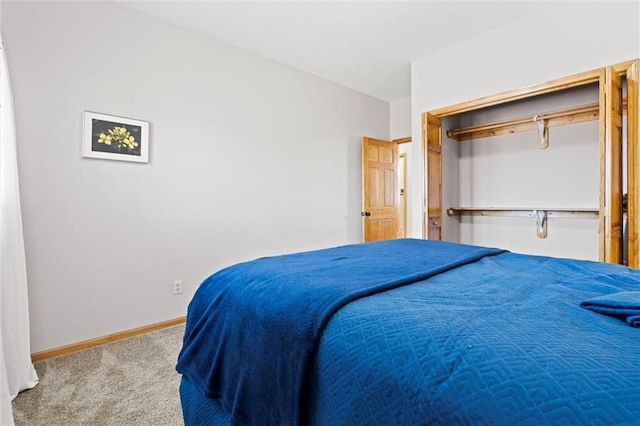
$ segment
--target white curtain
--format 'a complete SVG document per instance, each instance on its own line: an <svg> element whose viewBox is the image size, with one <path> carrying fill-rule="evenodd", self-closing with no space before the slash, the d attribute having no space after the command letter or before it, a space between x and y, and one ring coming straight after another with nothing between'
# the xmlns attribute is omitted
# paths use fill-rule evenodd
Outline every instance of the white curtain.
<svg viewBox="0 0 640 426"><path fill-rule="evenodd" d="M20 391L34 387L39 381L30 357L29 324L26 265L19 191L15 124L12 97L5 50L0 36L0 142L0 395L2 399L0 406L0 426L10 425L14 423L11 408L11 401Z"/></svg>

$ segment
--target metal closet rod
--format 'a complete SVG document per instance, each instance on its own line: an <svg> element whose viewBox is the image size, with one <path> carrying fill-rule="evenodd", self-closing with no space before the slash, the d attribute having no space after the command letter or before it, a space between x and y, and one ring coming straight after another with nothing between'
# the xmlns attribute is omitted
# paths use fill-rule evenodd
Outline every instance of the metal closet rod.
<svg viewBox="0 0 640 426"><path fill-rule="evenodd" d="M502 207L451 207L447 209L448 216L461 216L465 215L482 216L496 216L519 217L533 217L535 211L546 211L549 217L568 218L598 218L599 213L599 209L585 208L542 208L520 207L510 208Z"/></svg>
<svg viewBox="0 0 640 426"><path fill-rule="evenodd" d="M558 218L595 219L599 219L599 209L579 208L581 209L572 208L502 208L480 207L451 207L447 209L448 216L486 216L509 217L532 217L536 219L536 232L538 237L543 238L547 238L547 219L551 217Z"/></svg>

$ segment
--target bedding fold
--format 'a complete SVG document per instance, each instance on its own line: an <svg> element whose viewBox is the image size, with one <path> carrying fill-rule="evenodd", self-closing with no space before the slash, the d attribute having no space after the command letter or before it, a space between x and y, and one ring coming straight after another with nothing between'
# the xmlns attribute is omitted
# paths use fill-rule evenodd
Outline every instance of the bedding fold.
<svg viewBox="0 0 640 426"><path fill-rule="evenodd" d="M625 291L616 293L600 296L581 302L580 306L601 314L623 318L631 327L640 327L640 291Z"/></svg>
<svg viewBox="0 0 640 426"><path fill-rule="evenodd" d="M297 425L304 414L305 383L309 378L313 357L324 328L334 313L348 303L357 299L419 281L449 270L506 251L498 249L435 241L412 239L399 239L337 247L328 249L264 258L231 266L208 277L200 286L189 304L183 344L176 367L177 371L185 376L207 397L217 399L231 416L233 424L259 425Z"/></svg>

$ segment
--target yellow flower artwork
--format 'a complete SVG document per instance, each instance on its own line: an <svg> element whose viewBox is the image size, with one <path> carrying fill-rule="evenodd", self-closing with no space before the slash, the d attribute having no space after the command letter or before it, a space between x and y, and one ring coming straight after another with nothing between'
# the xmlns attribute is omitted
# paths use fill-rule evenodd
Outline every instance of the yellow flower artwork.
<svg viewBox="0 0 640 426"><path fill-rule="evenodd" d="M149 142L149 123L144 121L121 117L84 111L84 123L85 129L83 147L83 156L97 158L141 162L148 162Z"/></svg>
<svg viewBox="0 0 640 426"><path fill-rule="evenodd" d="M125 149L132 151L140 145L136 142L135 137L131 135L130 131L128 131L126 127L119 127L117 126L113 128L108 130L106 134L104 133L100 133L98 139L98 143L103 143L107 145L112 146L118 150Z"/></svg>
<svg viewBox="0 0 640 426"><path fill-rule="evenodd" d="M140 145L139 141L140 127L136 126L93 119L93 128L94 138L93 149L97 151L134 155L140 155Z"/></svg>

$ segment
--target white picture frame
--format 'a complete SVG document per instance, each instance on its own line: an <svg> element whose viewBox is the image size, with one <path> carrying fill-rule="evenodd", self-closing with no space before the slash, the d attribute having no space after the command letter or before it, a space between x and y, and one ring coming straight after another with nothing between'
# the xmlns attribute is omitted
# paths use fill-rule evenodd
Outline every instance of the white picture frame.
<svg viewBox="0 0 640 426"><path fill-rule="evenodd" d="M149 122L112 115L83 111L83 134L82 157L135 162L148 163L149 151Z"/></svg>

